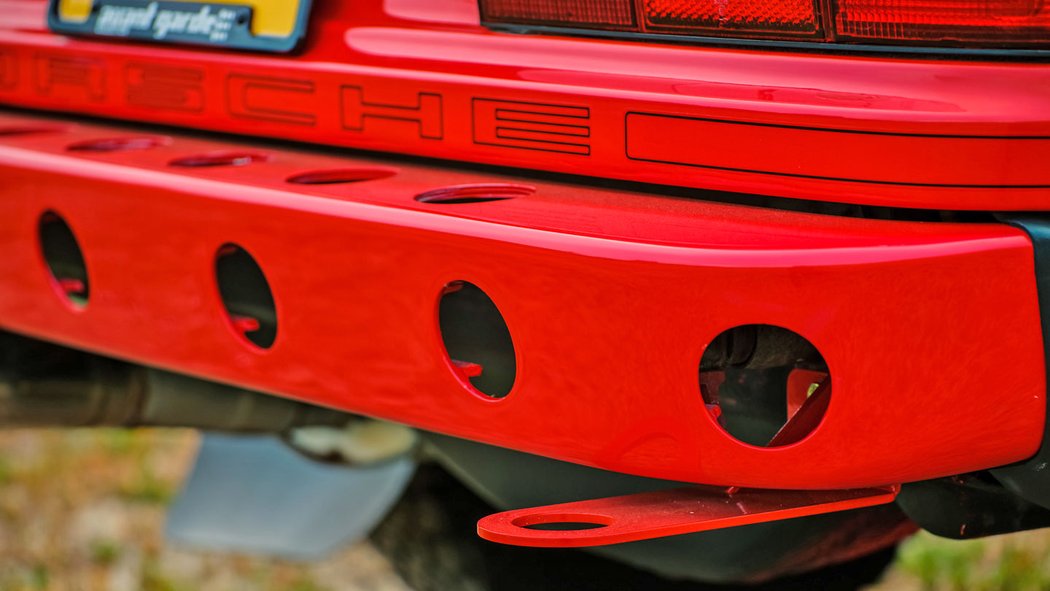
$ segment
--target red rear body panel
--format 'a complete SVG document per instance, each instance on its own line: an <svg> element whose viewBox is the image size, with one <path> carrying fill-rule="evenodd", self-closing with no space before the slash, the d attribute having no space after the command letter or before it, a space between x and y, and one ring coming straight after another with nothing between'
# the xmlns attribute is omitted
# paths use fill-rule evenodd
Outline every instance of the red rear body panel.
<svg viewBox="0 0 1050 591"><path fill-rule="evenodd" d="M1050 64L738 50L498 33L481 28L473 1L317 2L306 49L294 57L213 51L59 37L44 29L44 1L3 0L0 12L9 16L0 28L0 102L288 139L441 158L706 189L860 204L952 210L1039 210L1050 202Z"/></svg>

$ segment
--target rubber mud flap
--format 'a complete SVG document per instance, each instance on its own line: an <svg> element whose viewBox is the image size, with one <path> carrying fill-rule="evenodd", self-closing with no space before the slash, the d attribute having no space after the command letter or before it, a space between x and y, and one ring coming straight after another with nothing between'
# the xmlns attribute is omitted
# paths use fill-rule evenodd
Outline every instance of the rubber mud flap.
<svg viewBox="0 0 1050 591"><path fill-rule="evenodd" d="M210 550L267 555L296 560L314 560L366 536L387 513L400 496L415 470L415 461L408 455L386 463L360 468L317 462L294 451L274 436L206 434L203 439L195 467L168 515L165 537L176 543Z"/></svg>

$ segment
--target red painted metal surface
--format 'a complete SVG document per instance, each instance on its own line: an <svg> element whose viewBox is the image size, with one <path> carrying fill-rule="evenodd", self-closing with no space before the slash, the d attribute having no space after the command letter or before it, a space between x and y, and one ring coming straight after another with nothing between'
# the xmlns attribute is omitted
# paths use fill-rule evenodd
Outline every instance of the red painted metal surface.
<svg viewBox="0 0 1050 591"><path fill-rule="evenodd" d="M1021 231L1001 225L893 222L804 214L521 179L419 165L187 137L166 138L149 148L102 152L66 149L81 142L134 135L128 128L55 122L7 113L0 122L0 327L102 353L547 456L628 473L692 482L770 488L857 488L956 474L1024 459L1039 446L1045 413L1045 385L1031 244ZM720 428L700 395L698 367L705 345L729 327L756 323L782 326L803 335L822 352L836 389L820 425L798 443L769 449L739 443ZM497 400L477 395L443 350L436 309L445 285L468 280L490 295L509 327L516 352L517 379L508 397ZM247 250L265 273L276 302L277 340L265 351L251 345L233 330L220 300L213 269L217 249L232 242ZM37 244L38 219L49 210L61 215L80 241L92 291L86 307L71 306L54 286ZM512 199L459 205L419 202L417 194L477 183L530 187ZM288 183L306 171L391 171L385 178L338 184ZM179 167L171 161L222 151L259 155L239 166Z"/></svg>
<svg viewBox="0 0 1050 591"><path fill-rule="evenodd" d="M477 531L482 538L504 544L538 547L590 547L630 542L875 506L894 502L899 487L827 491L741 490L728 493L724 490L710 487L689 487L508 511L487 516L478 522ZM557 524L584 524L592 527L580 529L537 529Z"/></svg>
<svg viewBox="0 0 1050 591"><path fill-rule="evenodd" d="M787 384L787 416L790 417L796 413L815 390L811 389L816 385L821 384L828 378L825 372L803 369L795 369L789 374Z"/></svg>
<svg viewBox="0 0 1050 591"><path fill-rule="evenodd" d="M824 380L806 399L800 406L797 411L790 415L787 421L768 443L768 447L777 447L794 443L802 440L818 427L822 421L830 402L832 388L830 380ZM791 394L789 391L788 396L790 401Z"/></svg>
<svg viewBox="0 0 1050 591"><path fill-rule="evenodd" d="M737 50L496 33L478 26L477 4L470 0L318 2L305 51L294 58L65 38L43 30L43 0L0 0L0 103L61 110L441 158L690 187L850 203L957 210L1046 210L1050 195L1050 63L992 62Z"/></svg>

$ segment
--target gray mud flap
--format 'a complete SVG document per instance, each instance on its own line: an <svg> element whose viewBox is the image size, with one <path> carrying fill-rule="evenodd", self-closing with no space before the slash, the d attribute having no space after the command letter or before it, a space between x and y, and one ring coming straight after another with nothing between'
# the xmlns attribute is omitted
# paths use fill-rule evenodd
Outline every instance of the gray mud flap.
<svg viewBox="0 0 1050 591"><path fill-rule="evenodd" d="M169 512L165 535L171 542L212 550L271 555L296 560L311 560L320 558L344 545L362 539L382 519L401 495L415 468L415 462L409 454L378 465L358 467L321 463L302 456L275 437L207 434L203 437L195 468Z"/></svg>

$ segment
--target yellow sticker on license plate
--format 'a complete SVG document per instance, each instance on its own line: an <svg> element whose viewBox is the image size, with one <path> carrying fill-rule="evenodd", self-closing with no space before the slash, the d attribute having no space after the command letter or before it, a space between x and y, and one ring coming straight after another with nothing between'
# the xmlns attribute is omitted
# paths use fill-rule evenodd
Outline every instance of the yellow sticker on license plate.
<svg viewBox="0 0 1050 591"><path fill-rule="evenodd" d="M170 43L182 43L279 52L293 51L304 38L311 0L217 0L203 1L181 0L51 0L48 20L51 30L64 33L123 38Z"/></svg>

